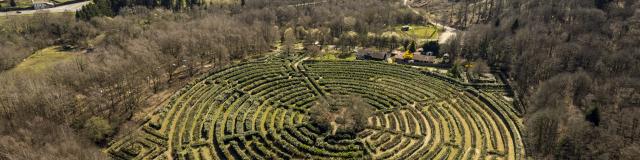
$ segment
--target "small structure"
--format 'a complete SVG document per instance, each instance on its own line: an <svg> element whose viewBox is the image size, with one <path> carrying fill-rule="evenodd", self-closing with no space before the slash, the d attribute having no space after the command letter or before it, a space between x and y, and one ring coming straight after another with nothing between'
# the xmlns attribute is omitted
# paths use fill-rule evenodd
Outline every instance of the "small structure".
<svg viewBox="0 0 640 160"><path fill-rule="evenodd" d="M404 26L402 26L401 31L402 31L406 32L410 30L410 26L406 25Z"/></svg>
<svg viewBox="0 0 640 160"><path fill-rule="evenodd" d="M385 60L390 57L388 53L380 50L378 49L371 48L367 48L357 52L356 57L357 55L357 59L362 60Z"/></svg>
<svg viewBox="0 0 640 160"><path fill-rule="evenodd" d="M404 52L396 50L395 50L391 52L391 56L394 60L394 61L398 62L399 61L404 61L404 56L403 58Z"/></svg>
<svg viewBox="0 0 640 160"><path fill-rule="evenodd" d="M34 9L39 10L37 9L42 9L51 8L55 6L55 4L51 2L47 1L33 0L32 0L32 4Z"/></svg>
<svg viewBox="0 0 640 160"><path fill-rule="evenodd" d="M407 59L405 55L406 52L396 51L398 50L394 51L391 54L395 61L401 63L410 63L416 65L428 65L435 64L436 62L436 57L434 56L432 56L421 54L421 52L417 52L411 53L414 55L409 59Z"/></svg>
<svg viewBox="0 0 640 160"><path fill-rule="evenodd" d="M414 54L414 58L413 59L415 63L423 63L434 64L436 62L436 58L435 56L419 54Z"/></svg>
<svg viewBox="0 0 640 160"><path fill-rule="evenodd" d="M311 53L316 54L322 51L322 46L320 42L318 41L315 42L311 44L308 44L304 46L304 50Z"/></svg>
<svg viewBox="0 0 640 160"><path fill-rule="evenodd" d="M449 63L450 61L450 55L447 53L446 52L443 56L443 62L445 63Z"/></svg>
<svg viewBox="0 0 640 160"><path fill-rule="evenodd" d="M429 51L427 52L425 52L424 55L429 56L435 56L435 54L433 52Z"/></svg>
<svg viewBox="0 0 640 160"><path fill-rule="evenodd" d="M493 74L489 73L470 73L472 74L468 74L469 78L472 83L496 83L497 81L496 77Z"/></svg>

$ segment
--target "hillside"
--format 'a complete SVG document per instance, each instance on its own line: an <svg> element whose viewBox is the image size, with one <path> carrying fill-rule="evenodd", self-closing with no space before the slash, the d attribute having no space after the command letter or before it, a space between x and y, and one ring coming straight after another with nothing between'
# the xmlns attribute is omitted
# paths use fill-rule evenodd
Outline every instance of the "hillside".
<svg viewBox="0 0 640 160"><path fill-rule="evenodd" d="M637 159L640 155L640 45L640 3L636 0L285 0L157 0L96 0L74 13L39 13L0 17L0 156L0 160L47 159L382 159Z"/></svg>
<svg viewBox="0 0 640 160"><path fill-rule="evenodd" d="M527 113L525 117L527 153L538 159L550 158L561 159L587 159L595 157L606 159L632 159L640 155L637 126L638 116L627 116L631 114L638 114L638 102L640 85L637 81L640 75L636 71L640 69L638 42L640 15L638 11L640 4L636 1L614 0L583 1L579 0L559 1L548 0L536 1L523 0L506 3L494 0L494 4L501 4L500 12L492 12L497 15L469 27L459 42L451 43L465 46L455 50L463 57L485 59L491 64L501 67L510 74L518 92L526 103Z"/></svg>

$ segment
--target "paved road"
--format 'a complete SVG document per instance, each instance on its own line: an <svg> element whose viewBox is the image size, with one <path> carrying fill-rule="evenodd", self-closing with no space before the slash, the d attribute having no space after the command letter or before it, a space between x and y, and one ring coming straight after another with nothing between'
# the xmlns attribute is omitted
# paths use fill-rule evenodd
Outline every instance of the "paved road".
<svg viewBox="0 0 640 160"><path fill-rule="evenodd" d="M295 7L299 7L312 5L316 5L321 3L325 3L329 1L327 0L324 1L314 2L312 2L299 4L289 5L290 6Z"/></svg>
<svg viewBox="0 0 640 160"><path fill-rule="evenodd" d="M425 15L425 19L427 19L428 23L435 25L437 27L445 28L443 29L445 30L442 34L441 32L438 39L438 43L442 44L447 42L449 40L457 35L458 31L457 29L447 26L444 25L440 23L438 23L434 21L430 18ZM421 13L417 10L409 5L409 1L411 0L404 0L404 5L411 9L414 13L421 15Z"/></svg>
<svg viewBox="0 0 640 160"><path fill-rule="evenodd" d="M0 12L0 16L17 15L22 15L38 13L43 12L55 13L64 12L75 12L80 9L84 6L92 2L90 1L87 1L83 2L76 3L60 6L58 6L51 8L36 10L25 10L19 11L23 13L18 13L15 11L4 12Z"/></svg>

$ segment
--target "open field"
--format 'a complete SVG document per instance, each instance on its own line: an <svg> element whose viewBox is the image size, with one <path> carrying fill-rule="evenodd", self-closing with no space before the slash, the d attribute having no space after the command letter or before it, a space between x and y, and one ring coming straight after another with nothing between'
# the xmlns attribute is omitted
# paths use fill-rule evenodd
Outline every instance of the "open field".
<svg viewBox="0 0 640 160"><path fill-rule="evenodd" d="M410 26L410 30L405 32L401 30L403 26L395 26L389 29L389 31L383 33L383 36L397 36L403 39L410 39L418 41L423 41L431 39L438 39L439 35L439 32L441 32L441 29L433 25L408 25Z"/></svg>
<svg viewBox="0 0 640 160"><path fill-rule="evenodd" d="M240 2L240 0L205 0L205 2L207 2L211 4L239 4Z"/></svg>
<svg viewBox="0 0 640 160"><path fill-rule="evenodd" d="M62 3L73 1L74 0L51 0L57 4Z"/></svg>
<svg viewBox="0 0 640 160"><path fill-rule="evenodd" d="M11 72L24 73L36 73L41 72L58 64L63 62L72 60L75 56L74 53L66 52L61 50L61 47L57 46L52 46L54 47L49 47L38 51L34 53L34 54L23 60L23 62L19 64L14 68L10 70Z"/></svg>
<svg viewBox="0 0 640 160"><path fill-rule="evenodd" d="M339 58L339 57L336 52L336 54L325 54L315 59L320 60L346 60L351 61L356 60L356 56L353 54L352 53L349 57L343 58Z"/></svg>
<svg viewBox="0 0 640 160"><path fill-rule="evenodd" d="M467 86L438 75L429 74L408 66L366 61L307 61L300 58L290 59L274 59L265 61L247 62L221 69L192 83L177 93L144 124L137 132L110 143L107 152L116 159L335 159L524 159L524 150L520 134L521 122L511 102L502 97L504 86ZM358 94L376 109L375 116L369 118L367 129L359 133L356 139L328 140L326 135L309 123L309 109L319 97L327 94Z"/></svg>
<svg viewBox="0 0 640 160"><path fill-rule="evenodd" d="M32 7L32 1L30 0L16 0L16 6L14 7L19 8L27 8ZM9 0L5 0L7 1L1 5L4 7L10 6L9 5Z"/></svg>
<svg viewBox="0 0 640 160"><path fill-rule="evenodd" d="M321 55L313 59L318 60L329 60L327 61L336 60L344 60L351 61L356 60L356 56L355 53L348 54L344 55L340 55L342 54L340 51L336 50L330 50L326 49ZM342 57L345 56L347 57Z"/></svg>

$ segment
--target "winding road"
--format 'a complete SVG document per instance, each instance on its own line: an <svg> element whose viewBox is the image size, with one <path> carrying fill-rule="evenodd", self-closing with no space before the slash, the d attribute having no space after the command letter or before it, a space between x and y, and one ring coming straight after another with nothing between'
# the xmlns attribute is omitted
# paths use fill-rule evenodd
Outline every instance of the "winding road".
<svg viewBox="0 0 640 160"><path fill-rule="evenodd" d="M84 6L92 2L90 1L84 1L86 2L82 2L65 5L61 6L57 6L52 8L43 9L35 10L36 9L30 10L23 10L19 11L22 13L19 13L16 11L0 12L0 16L25 15L46 12L51 13L70 12L75 12L82 8Z"/></svg>
<svg viewBox="0 0 640 160"><path fill-rule="evenodd" d="M424 16L428 23L435 25L435 26L440 28L444 28L445 31L439 34L438 43L442 44L447 42L449 40L456 36L458 32L458 30L454 28L450 27L434 21L430 18L426 16ZM409 5L409 2L414 0L404 0L403 3L403 4L409 8L415 13L421 15L422 15L419 11Z"/></svg>

